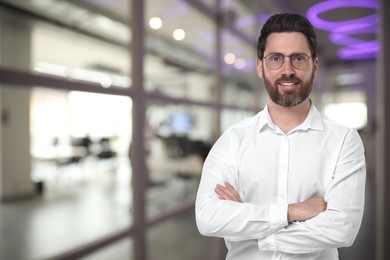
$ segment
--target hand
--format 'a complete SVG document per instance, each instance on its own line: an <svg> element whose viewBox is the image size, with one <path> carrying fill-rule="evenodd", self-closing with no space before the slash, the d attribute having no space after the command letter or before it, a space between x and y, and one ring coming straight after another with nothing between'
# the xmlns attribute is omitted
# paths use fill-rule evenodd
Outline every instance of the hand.
<svg viewBox="0 0 390 260"><path fill-rule="evenodd" d="M288 206L288 220L289 222L296 221L304 221L312 218L316 216L327 209L327 204L323 197L317 196L308 200L301 202L290 204Z"/></svg>
<svg viewBox="0 0 390 260"><path fill-rule="evenodd" d="M230 183L226 182L224 187L224 185L217 184L215 188L215 192L219 195L220 199L225 200L229 200L238 202L242 202L242 201L238 193L235 189Z"/></svg>

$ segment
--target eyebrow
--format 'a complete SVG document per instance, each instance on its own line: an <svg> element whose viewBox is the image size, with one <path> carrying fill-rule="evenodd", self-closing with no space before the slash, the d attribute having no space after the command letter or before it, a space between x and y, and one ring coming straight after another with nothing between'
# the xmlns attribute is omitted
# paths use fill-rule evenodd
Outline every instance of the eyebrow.
<svg viewBox="0 0 390 260"><path fill-rule="evenodd" d="M302 54L310 56L304 52L294 52L288 55L282 54L284 53L276 52L271 52L266 55L263 56L265 56L278 54L284 56L298 55Z"/></svg>

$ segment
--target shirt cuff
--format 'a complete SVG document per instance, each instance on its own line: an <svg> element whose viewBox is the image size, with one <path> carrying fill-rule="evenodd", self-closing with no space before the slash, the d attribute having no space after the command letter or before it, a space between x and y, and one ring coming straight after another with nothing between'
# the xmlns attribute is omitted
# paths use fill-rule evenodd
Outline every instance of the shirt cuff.
<svg viewBox="0 0 390 260"><path fill-rule="evenodd" d="M269 211L269 215L270 225L272 229L276 228L275 229L284 227L288 225L288 221L287 217L288 213L288 204L286 203L271 203Z"/></svg>

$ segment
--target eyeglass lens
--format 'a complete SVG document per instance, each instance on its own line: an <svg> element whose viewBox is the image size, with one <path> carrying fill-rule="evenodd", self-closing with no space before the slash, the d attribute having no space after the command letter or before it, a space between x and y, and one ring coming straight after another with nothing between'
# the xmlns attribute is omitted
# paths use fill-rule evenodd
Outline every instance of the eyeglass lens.
<svg viewBox="0 0 390 260"><path fill-rule="evenodd" d="M292 66L297 69L304 69L307 65L309 58L306 54L295 54L287 55L285 56L279 53L274 53L276 54L271 54L265 57L266 62L268 66L272 69L277 69L281 67L283 65L285 57L289 57Z"/></svg>

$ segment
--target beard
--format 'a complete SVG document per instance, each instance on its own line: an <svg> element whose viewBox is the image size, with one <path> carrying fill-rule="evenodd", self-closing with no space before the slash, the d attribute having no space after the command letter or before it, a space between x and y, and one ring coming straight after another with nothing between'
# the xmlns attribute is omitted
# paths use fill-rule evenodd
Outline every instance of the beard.
<svg viewBox="0 0 390 260"><path fill-rule="evenodd" d="M295 106L301 103L308 98L311 92L314 78L314 70L312 73L309 80L305 82L298 78L294 74L289 77L285 76L280 77L273 83L266 77L263 69L264 81L265 87L269 96L273 102L279 105L286 107L290 107ZM295 82L301 86L292 90L281 90L278 84L281 82Z"/></svg>

